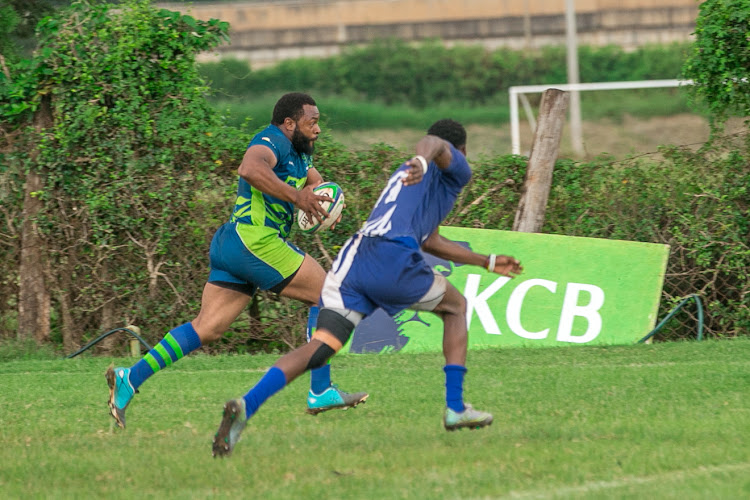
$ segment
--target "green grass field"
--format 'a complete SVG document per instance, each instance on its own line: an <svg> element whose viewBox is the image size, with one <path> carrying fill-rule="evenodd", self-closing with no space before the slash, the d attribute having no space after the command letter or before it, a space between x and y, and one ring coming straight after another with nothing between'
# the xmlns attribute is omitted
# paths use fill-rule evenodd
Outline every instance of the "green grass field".
<svg viewBox="0 0 750 500"><path fill-rule="evenodd" d="M490 125L507 124L510 116L509 103L506 97L499 97L484 105L468 106L464 103L448 102L436 103L426 108L416 108L406 105L385 105L381 103L356 100L340 96L315 96L325 128L336 131L346 131L380 129L426 129L437 119L451 117L467 125ZM646 118L692 112L685 93L679 89L641 89L643 90L581 92L582 114L585 120L611 119L621 123L624 115ZM213 99L213 107L226 117L229 124L252 131L267 124L271 117L271 110L283 91L274 94L245 96L238 99ZM541 94L529 96L533 111L537 115ZM522 112L521 119L526 119Z"/></svg>
<svg viewBox="0 0 750 500"><path fill-rule="evenodd" d="M103 374L111 359L81 357L70 360L21 360L0 362L0 496L4 498L247 498L270 499L327 498L339 499L654 498L750 498L750 339L609 347L586 347L488 350L470 352L465 397L477 407L495 413L495 423L487 429L449 433L442 430L443 382L440 354L343 355L333 361L335 379L345 390L369 390L370 401L356 409L309 416L304 411L308 377L304 376L270 400L250 422L232 457L223 460L211 458L211 442L225 400L242 395L277 358L273 356L191 356L147 381L128 410L128 430L114 429L106 408L107 390ZM134 359L116 359L115 363L130 365Z"/></svg>

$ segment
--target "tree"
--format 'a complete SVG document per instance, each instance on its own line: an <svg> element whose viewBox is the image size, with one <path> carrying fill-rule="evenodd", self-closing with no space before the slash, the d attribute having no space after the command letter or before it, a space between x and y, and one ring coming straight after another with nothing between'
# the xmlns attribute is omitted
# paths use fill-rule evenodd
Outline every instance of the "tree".
<svg viewBox="0 0 750 500"><path fill-rule="evenodd" d="M707 0L700 5L700 13L696 22L695 41L690 55L683 68L685 78L693 80L693 84L689 90L695 102L700 102L707 105L712 117L712 127L718 127L730 116L734 115L746 117L750 117L750 2L746 0Z"/></svg>
<svg viewBox="0 0 750 500"><path fill-rule="evenodd" d="M206 224L200 224L202 192L223 188L214 170L244 150L244 139L224 125L205 100L207 89L197 72L194 56L227 40L228 24L218 20L200 21L176 12L151 8L148 0L129 0L114 9L104 4L81 0L38 23L39 45L32 58L15 63L0 90L0 142L0 177L16 182L7 206L18 206L17 214L7 220L21 220L8 241L20 241L18 311L18 336L46 340L50 329L49 300L55 301L54 315L68 352L78 344L84 331L111 328L113 321L128 324L147 315L141 307L166 284L179 298L179 291L164 270L178 265L184 251L204 258Z"/></svg>

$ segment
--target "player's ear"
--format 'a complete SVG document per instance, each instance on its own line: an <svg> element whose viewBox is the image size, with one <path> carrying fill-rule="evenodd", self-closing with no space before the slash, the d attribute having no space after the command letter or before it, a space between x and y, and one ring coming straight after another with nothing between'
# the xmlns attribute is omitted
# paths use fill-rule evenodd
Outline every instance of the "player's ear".
<svg viewBox="0 0 750 500"><path fill-rule="evenodd" d="M290 117L286 117L284 120L283 124L285 128L289 131L294 131L294 130L296 126L296 122Z"/></svg>

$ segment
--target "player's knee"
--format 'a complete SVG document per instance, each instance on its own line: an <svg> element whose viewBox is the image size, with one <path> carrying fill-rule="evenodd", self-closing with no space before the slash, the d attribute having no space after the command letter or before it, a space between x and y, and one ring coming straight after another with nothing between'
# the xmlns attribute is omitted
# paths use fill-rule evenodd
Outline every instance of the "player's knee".
<svg viewBox="0 0 750 500"><path fill-rule="evenodd" d="M313 338L322 342L337 352L343 347L349 339L353 330L355 327L355 323L345 317L337 311L332 310L328 308L323 308L319 313L317 324L317 328L313 336Z"/></svg>
<svg viewBox="0 0 750 500"><path fill-rule="evenodd" d="M214 342L220 339L224 331L219 329L218 325L207 324L201 321L201 317L199 316L191 322L191 323L199 338L202 345Z"/></svg>

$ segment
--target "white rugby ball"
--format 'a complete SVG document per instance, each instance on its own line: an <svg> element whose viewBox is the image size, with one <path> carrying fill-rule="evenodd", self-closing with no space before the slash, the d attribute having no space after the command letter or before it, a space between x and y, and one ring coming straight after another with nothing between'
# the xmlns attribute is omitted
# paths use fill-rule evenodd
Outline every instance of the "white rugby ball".
<svg viewBox="0 0 750 500"><path fill-rule="evenodd" d="M342 188L337 184L333 182L325 182L312 189L315 194L326 195L333 199L333 202L320 202L321 207L327 211L330 215L321 223L314 219L310 220L304 211L298 209L297 218L298 224L301 230L306 233L312 233L329 228L335 223L343 210L344 202L344 194Z"/></svg>

